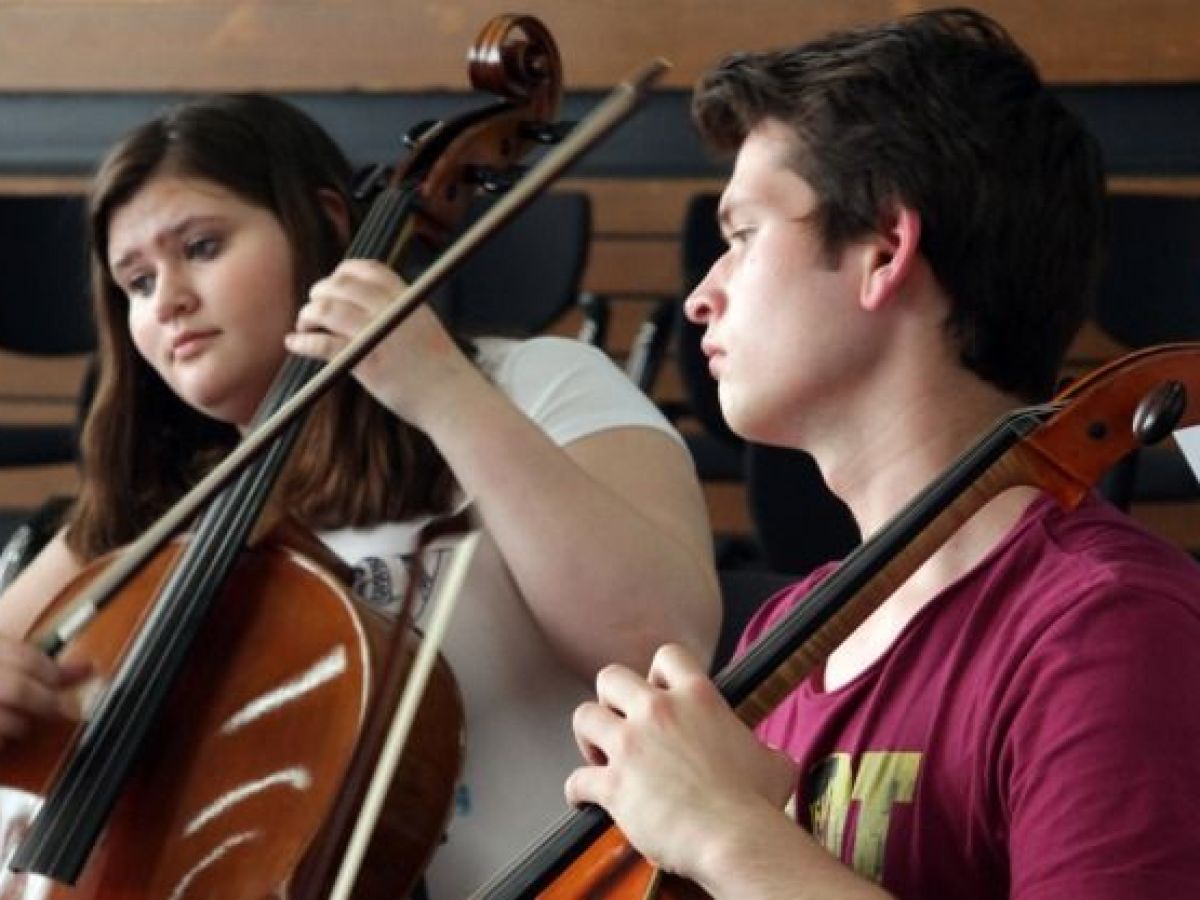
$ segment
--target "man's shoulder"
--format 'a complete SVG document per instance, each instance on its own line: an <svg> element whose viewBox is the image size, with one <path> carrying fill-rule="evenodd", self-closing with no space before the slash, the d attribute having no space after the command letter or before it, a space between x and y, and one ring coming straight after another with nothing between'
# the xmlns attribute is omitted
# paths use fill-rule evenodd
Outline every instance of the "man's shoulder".
<svg viewBox="0 0 1200 900"><path fill-rule="evenodd" d="M1031 554L1042 565L1029 568L1030 576L1051 578L1088 590L1120 589L1130 591L1158 593L1190 599L1200 606L1200 563L1180 548L1152 533L1143 525L1093 494L1072 511L1049 506L1029 535ZM1029 561L1019 556L1018 563Z"/></svg>
<svg viewBox="0 0 1200 900"><path fill-rule="evenodd" d="M1027 673L1037 671L1040 659L1056 670L1068 660L1074 671L1121 672L1114 659L1126 656L1146 658L1156 655L1164 662L1200 644L1200 563L1094 496L1072 511L1048 507L1031 519L1029 528L964 588L965 614L980 635L980 649L991 648L985 656L993 661L1018 660ZM1095 658L1096 666L1085 665L1083 660Z"/></svg>

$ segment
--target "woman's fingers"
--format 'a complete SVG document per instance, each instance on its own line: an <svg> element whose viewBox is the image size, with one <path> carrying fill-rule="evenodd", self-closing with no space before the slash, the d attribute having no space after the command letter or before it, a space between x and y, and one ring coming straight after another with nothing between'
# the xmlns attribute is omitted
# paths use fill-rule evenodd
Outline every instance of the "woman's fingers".
<svg viewBox="0 0 1200 900"><path fill-rule="evenodd" d="M10 719L29 715L75 717L77 706L65 691L86 679L92 672L92 666L86 662L78 661L59 664L34 647L21 641L0 637L0 709L7 711Z"/></svg>

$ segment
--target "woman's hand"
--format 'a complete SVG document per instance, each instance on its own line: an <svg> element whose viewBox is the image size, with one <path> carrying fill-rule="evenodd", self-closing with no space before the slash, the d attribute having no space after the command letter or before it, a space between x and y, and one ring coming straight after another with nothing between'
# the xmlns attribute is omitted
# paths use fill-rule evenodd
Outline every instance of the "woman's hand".
<svg viewBox="0 0 1200 900"><path fill-rule="evenodd" d="M354 375L380 403L417 427L427 429L428 417L454 408L453 394L459 389L476 388L486 383L430 309L422 305L389 335L354 369ZM317 282L310 291L310 300L300 311L295 330L285 341L290 352L327 360L340 351L407 288L403 280L384 264L372 260L354 259L342 262L331 275Z"/></svg>
<svg viewBox="0 0 1200 900"><path fill-rule="evenodd" d="M84 680L92 672L88 664L74 663L58 664L30 645L5 635L0 635L0 748L24 737L35 719L54 718L78 719L78 706L68 690Z"/></svg>
<svg viewBox="0 0 1200 900"><path fill-rule="evenodd" d="M670 640L685 643L701 654L710 651L718 628L719 600L703 498L684 447L662 431L647 427L612 427L586 433L559 446L466 356L430 310L420 308L355 368L355 376L382 404L427 435L450 468L464 495L472 498L534 618L563 662L590 680L602 665L615 660L643 669L657 647ZM351 259L315 286L286 344L291 352L322 358L336 354L405 288L401 279L380 263ZM553 386L577 366L585 386L593 377L604 380L594 365L580 365L577 351L549 353L564 367L545 369L546 348L533 355L552 401L576 405L566 418L584 421L590 411L567 389ZM607 386L598 392L603 402L632 403Z"/></svg>

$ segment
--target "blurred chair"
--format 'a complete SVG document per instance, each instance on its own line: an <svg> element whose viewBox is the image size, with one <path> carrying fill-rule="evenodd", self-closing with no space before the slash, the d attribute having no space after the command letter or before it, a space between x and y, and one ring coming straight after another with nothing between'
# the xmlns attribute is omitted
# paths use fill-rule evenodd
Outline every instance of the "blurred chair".
<svg viewBox="0 0 1200 900"><path fill-rule="evenodd" d="M591 236L591 211L589 195L578 192L555 192L542 195L476 251L451 280L448 291L447 308L455 327L468 334L496 334L524 337L542 333L575 306L584 305L585 337L596 343L603 313L603 301L581 294L580 287ZM469 221L479 217L491 202L491 198L479 201Z"/></svg>
<svg viewBox="0 0 1200 900"><path fill-rule="evenodd" d="M722 624L712 667L715 672L729 660L743 630L759 607L772 595L822 565L845 557L862 541L858 527L846 505L828 489L812 456L803 451L746 443L746 495L764 568L723 569L719 574L723 605Z"/></svg>
<svg viewBox="0 0 1200 900"><path fill-rule="evenodd" d="M773 571L803 576L826 562L844 557L862 541L858 526L848 508L827 486L813 458L804 451L748 443L746 461L746 492L751 518L764 560Z"/></svg>
<svg viewBox="0 0 1200 900"><path fill-rule="evenodd" d="M577 336L580 341L606 349L611 315L611 305L607 296L590 292L584 292L579 295L578 305L582 313L582 322Z"/></svg>
<svg viewBox="0 0 1200 900"><path fill-rule="evenodd" d="M14 196L0 198L0 250L6 295L0 305L0 351L33 357L64 357L88 354L95 348L95 334L90 311L86 251L84 243L84 198L72 195ZM0 424L0 468L52 465L75 462L77 454L77 426L82 414L81 401L77 400L69 423L45 424L6 421ZM0 559L0 588L5 582L5 572L21 565L55 526L66 504L61 498L52 498L42 510L14 507L0 500L0 544L7 547ZM41 399L16 395L0 386L0 392L11 407ZM79 397L83 397L87 387L81 386Z"/></svg>
<svg viewBox="0 0 1200 900"><path fill-rule="evenodd" d="M0 351L39 357L62 357L90 353L96 345L88 298L87 269L83 233L84 200L75 196L16 196L0 198L0 240L6 296L0 304ZM0 464L5 467L72 460L75 453L74 426L5 424L0 432Z"/></svg>
<svg viewBox="0 0 1200 900"><path fill-rule="evenodd" d="M652 394L669 351L678 301L675 297L658 300L634 335L626 362L626 375L647 395Z"/></svg>
<svg viewBox="0 0 1200 900"><path fill-rule="evenodd" d="M1106 263L1094 314L1096 324L1107 334L1131 350L1169 342L1200 340L1200 197L1116 194L1109 196L1110 238ZM1100 488L1119 507L1129 509L1134 503L1200 501L1200 486L1174 444L1139 449L1116 468Z"/></svg>

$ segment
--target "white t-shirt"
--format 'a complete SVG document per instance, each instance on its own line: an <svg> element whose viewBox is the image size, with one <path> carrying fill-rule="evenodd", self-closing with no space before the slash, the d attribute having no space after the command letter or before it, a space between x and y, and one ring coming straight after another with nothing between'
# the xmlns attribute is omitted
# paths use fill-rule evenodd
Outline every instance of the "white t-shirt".
<svg viewBox="0 0 1200 900"><path fill-rule="evenodd" d="M574 708L593 693L592 688L559 663L524 602L494 543L485 535L473 560L442 650L465 698L466 759L448 835L426 875L432 900L460 900L515 858L566 810L561 788L566 775L580 763L569 719ZM649 427L680 438L654 406L599 349L571 339L541 337L521 342L490 339L478 340L479 364L496 385L559 446L614 427ZM356 571L355 588L368 601L385 607L399 603L407 582L407 562L418 531L426 518L360 530L347 529L321 534L324 541ZM418 595L417 625L425 621L425 605L445 567L447 544L436 542L426 552L425 567L430 577Z"/></svg>

